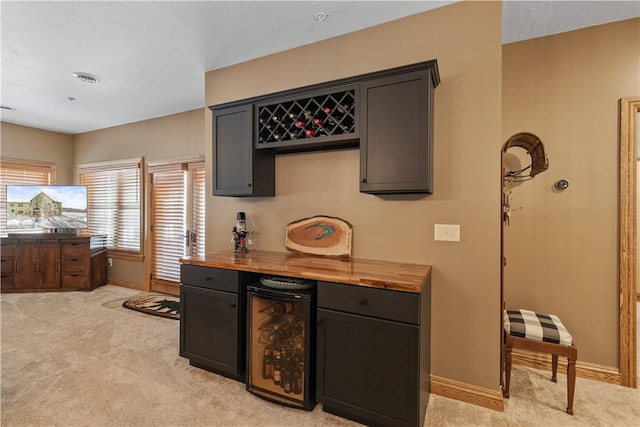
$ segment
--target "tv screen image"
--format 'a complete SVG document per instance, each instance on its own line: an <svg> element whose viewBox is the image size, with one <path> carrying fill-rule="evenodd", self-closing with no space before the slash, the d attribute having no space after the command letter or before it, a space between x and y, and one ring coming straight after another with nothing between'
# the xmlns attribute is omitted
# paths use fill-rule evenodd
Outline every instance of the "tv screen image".
<svg viewBox="0 0 640 427"><path fill-rule="evenodd" d="M56 229L81 229L88 228L87 205L87 187L80 185L6 185L7 200L6 219L7 229L35 230Z"/></svg>

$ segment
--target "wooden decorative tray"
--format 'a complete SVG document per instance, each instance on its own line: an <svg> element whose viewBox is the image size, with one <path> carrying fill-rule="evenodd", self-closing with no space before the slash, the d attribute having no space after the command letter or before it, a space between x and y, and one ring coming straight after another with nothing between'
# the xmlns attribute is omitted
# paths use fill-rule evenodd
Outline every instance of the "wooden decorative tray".
<svg viewBox="0 0 640 427"><path fill-rule="evenodd" d="M335 257L350 257L352 248L352 226L347 222L339 218L324 216L316 216L308 218L302 219L289 223L286 228L285 246L288 250L299 253Z"/></svg>

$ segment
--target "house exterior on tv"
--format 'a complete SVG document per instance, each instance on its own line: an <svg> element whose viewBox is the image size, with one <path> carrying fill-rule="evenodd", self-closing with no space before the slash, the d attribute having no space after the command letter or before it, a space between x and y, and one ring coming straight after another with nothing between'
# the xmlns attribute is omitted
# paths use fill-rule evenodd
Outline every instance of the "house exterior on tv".
<svg viewBox="0 0 640 427"><path fill-rule="evenodd" d="M7 212L11 214L17 215L32 216L38 218L44 218L54 216L60 216L62 213L62 203L53 199L43 192L41 192L29 201L7 201Z"/></svg>

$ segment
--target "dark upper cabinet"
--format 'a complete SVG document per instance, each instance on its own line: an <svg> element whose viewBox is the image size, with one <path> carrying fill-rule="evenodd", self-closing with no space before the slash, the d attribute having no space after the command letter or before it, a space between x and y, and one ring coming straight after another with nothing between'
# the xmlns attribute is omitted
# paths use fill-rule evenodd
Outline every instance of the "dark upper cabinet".
<svg viewBox="0 0 640 427"><path fill-rule="evenodd" d="M274 154L270 152L254 150L253 139L253 104L246 104L238 106L217 109L213 106L213 194L219 196L275 196L275 163Z"/></svg>
<svg viewBox="0 0 640 427"><path fill-rule="evenodd" d="M361 128L360 151L360 191L367 193L432 193L433 161L433 88L431 68L366 81L361 84Z"/></svg>
<svg viewBox="0 0 640 427"><path fill-rule="evenodd" d="M424 62L262 96L210 107L213 112L213 194L221 196L275 196L275 154L282 152L309 151L360 146L360 191L374 194L397 193L433 193L433 92L439 81L437 60Z"/></svg>

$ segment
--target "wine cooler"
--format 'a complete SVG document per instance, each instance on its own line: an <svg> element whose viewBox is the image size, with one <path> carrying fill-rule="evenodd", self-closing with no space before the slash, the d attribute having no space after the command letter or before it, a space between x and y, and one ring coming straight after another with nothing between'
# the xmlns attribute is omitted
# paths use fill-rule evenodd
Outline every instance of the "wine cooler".
<svg viewBox="0 0 640 427"><path fill-rule="evenodd" d="M247 286L248 307L247 312L247 390L265 399L288 406L311 410L315 407L315 332L316 298L315 286L308 289L274 289L259 283Z"/></svg>

